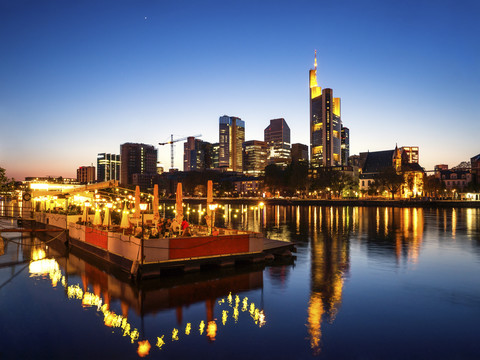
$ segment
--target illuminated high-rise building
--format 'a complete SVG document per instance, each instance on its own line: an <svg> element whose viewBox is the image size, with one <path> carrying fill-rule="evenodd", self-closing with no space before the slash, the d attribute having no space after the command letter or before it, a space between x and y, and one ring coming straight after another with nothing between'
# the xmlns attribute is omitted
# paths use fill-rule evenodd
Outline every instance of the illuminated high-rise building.
<svg viewBox="0 0 480 360"><path fill-rule="evenodd" d="M315 50L315 68L310 70L309 75L310 101L310 162L313 167L329 167L342 165L341 154L341 115L340 98L333 97L333 90L329 88L322 89L317 82L317 59Z"/></svg>
<svg viewBox="0 0 480 360"><path fill-rule="evenodd" d="M291 149L291 154L292 162L303 162L308 164L309 155L308 154L308 146L304 144L298 143L293 143Z"/></svg>
<svg viewBox="0 0 480 360"><path fill-rule="evenodd" d="M267 160L268 164L274 164L285 167L291 162L290 130L290 129L286 122L283 118L276 119L270 120L270 124L264 131L264 139L268 149Z"/></svg>
<svg viewBox="0 0 480 360"><path fill-rule="evenodd" d="M213 168L218 169L219 167L219 144L218 142L212 144L212 166Z"/></svg>
<svg viewBox="0 0 480 360"><path fill-rule="evenodd" d="M408 164L409 163L419 163L419 147L417 146L404 146L400 148L400 152L401 151L405 152Z"/></svg>
<svg viewBox="0 0 480 360"><path fill-rule="evenodd" d="M87 183L91 183L95 182L95 167L93 166L82 166L77 169L77 181L83 184Z"/></svg>
<svg viewBox="0 0 480 360"><path fill-rule="evenodd" d="M245 122L239 118L224 115L219 118L219 167L231 171L242 172L243 168L242 153L242 145L245 139Z"/></svg>
<svg viewBox="0 0 480 360"><path fill-rule="evenodd" d="M194 137L188 137L186 142L184 144L184 171L204 170L212 167L212 144L201 140Z"/></svg>
<svg viewBox="0 0 480 360"><path fill-rule="evenodd" d="M265 174L265 167L267 164L267 146L265 142L256 140L251 140L243 142L243 172L248 175L255 176L259 176Z"/></svg>
<svg viewBox="0 0 480 360"><path fill-rule="evenodd" d="M157 150L151 145L136 143L125 143L120 146L121 170L120 183L123 185L140 185L143 187L148 187L149 179L157 174Z"/></svg>
<svg viewBox="0 0 480 360"><path fill-rule="evenodd" d="M341 157L342 165L349 165L348 162L349 156L349 128L341 126Z"/></svg>
<svg viewBox="0 0 480 360"><path fill-rule="evenodd" d="M120 180L120 166L121 162L120 159L120 155L114 154L102 153L97 154L97 181L101 182L113 180Z"/></svg>

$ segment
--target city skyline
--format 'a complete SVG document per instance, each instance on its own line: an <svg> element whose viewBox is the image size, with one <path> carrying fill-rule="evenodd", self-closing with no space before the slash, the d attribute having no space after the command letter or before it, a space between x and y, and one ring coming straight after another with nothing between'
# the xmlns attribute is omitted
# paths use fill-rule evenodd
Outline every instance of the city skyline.
<svg viewBox="0 0 480 360"><path fill-rule="evenodd" d="M246 2L230 4L212 1L205 5L194 2L174 3L105 3L85 2L81 3L28 2L0 3L0 42L3 48L0 72L0 167L7 169L7 176L21 180L27 176L55 176L74 177L78 167L95 164L98 153L119 153L121 143L135 142L155 145L170 138L170 134L180 137L201 133L203 141L218 142L218 117L226 113L245 120L245 140L260 140L270 119L284 118L291 128L291 143L309 144L308 72L313 66L313 51L317 49L319 87L333 89L342 100L342 120L350 130L350 154L388 149L398 146L420 146L419 163L429 171L437 164L446 163L451 167L480 153L475 135L480 129L478 95L480 76L477 67L480 49L472 40L479 29L476 19L480 13L480 5L474 1L436 1L408 1L400 3L340 1L334 4L306 1L295 5L288 2ZM157 147L160 161L169 168L169 147ZM182 142L175 146L175 166L181 169L183 160ZM323 45L327 37L333 39L328 48Z"/></svg>

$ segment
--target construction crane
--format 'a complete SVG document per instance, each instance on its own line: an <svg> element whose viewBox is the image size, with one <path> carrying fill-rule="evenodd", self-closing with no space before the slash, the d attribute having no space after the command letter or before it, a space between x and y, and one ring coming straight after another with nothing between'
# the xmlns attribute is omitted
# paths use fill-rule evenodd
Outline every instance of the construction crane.
<svg viewBox="0 0 480 360"><path fill-rule="evenodd" d="M180 138L174 140L173 138L173 134L171 134L171 140L166 142L160 143L158 144L161 145L165 145L170 144L171 146L171 169L175 168L174 167L174 143L177 142L186 140L190 137L192 137L197 138L202 136L201 134Z"/></svg>

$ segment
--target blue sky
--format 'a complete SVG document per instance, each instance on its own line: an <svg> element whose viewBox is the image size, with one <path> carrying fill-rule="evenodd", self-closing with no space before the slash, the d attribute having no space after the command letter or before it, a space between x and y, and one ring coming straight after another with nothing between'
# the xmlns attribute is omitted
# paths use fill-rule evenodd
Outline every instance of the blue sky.
<svg viewBox="0 0 480 360"><path fill-rule="evenodd" d="M224 114L241 117L246 122L246 140L263 139L263 131L270 119L284 117L290 126L292 142L309 143L308 71L313 65L314 49L318 51L318 78L320 86L333 88L335 96L342 98L342 122L350 128L351 153L391 149L396 145L419 145L421 165L428 169L441 162L453 166L479 153L480 111L480 21L480 2L475 0L399 1L374 0L338 1L249 1L141 1L10 1L0 0L0 166L6 168L8 176L22 179L26 176L55 176L74 177L79 166L95 163L97 152L119 153L120 143L141 142L155 145L170 138L201 134L204 141L218 142L218 117ZM159 147L159 160L169 167L170 147ZM176 143L176 165L182 169L183 143Z"/></svg>

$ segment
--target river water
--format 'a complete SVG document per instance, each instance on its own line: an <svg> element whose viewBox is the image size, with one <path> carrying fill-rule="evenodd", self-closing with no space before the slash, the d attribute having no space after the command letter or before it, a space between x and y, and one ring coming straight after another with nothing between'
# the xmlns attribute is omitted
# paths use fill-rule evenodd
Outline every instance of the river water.
<svg viewBox="0 0 480 360"><path fill-rule="evenodd" d="M168 359L322 359L480 359L480 209L363 208L353 207L285 206L267 206L262 209L235 205L217 211L217 222L233 227L261 231L271 238L294 241L297 248L296 259L263 266L208 271L146 282L140 289L73 252L67 254L52 241L46 244L27 234L4 233L0 242L0 277L1 334L0 359L34 358L63 359L157 358ZM14 227L12 220L0 219L0 227Z"/></svg>

